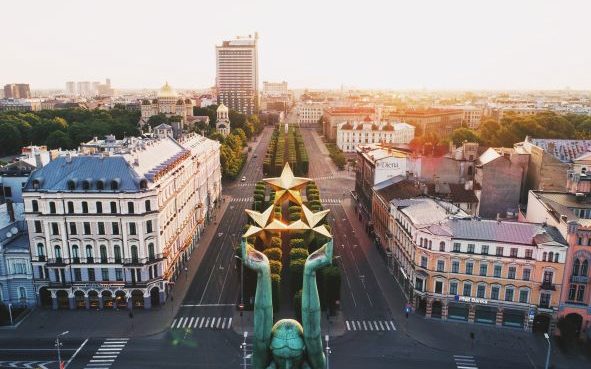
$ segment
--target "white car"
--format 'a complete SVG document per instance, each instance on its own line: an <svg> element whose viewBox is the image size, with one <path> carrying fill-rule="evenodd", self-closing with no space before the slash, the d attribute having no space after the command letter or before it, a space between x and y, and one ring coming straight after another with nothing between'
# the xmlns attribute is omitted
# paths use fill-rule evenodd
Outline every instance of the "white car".
<svg viewBox="0 0 591 369"><path fill-rule="evenodd" d="M245 182L246 181L246 177L244 175L241 179L241 182Z"/></svg>

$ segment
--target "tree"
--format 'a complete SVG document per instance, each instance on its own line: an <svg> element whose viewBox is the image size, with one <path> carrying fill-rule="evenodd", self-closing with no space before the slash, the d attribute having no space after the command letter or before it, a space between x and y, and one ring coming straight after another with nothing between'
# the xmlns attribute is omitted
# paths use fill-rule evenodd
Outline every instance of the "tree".
<svg viewBox="0 0 591 369"><path fill-rule="evenodd" d="M289 269L291 276L291 283L292 291L296 291L302 288L303 276L303 272L305 263L305 259L292 259L289 265Z"/></svg>
<svg viewBox="0 0 591 369"><path fill-rule="evenodd" d="M456 147L465 142L480 142L480 136L479 138L476 132L467 128L461 127L454 130L451 135L451 139Z"/></svg>
<svg viewBox="0 0 591 369"><path fill-rule="evenodd" d="M166 116L166 115L161 113L156 115L151 116L148 120L148 124L153 128L161 124L166 124L170 123L170 121Z"/></svg>
<svg viewBox="0 0 591 369"><path fill-rule="evenodd" d="M303 248L291 248L289 256L290 256L290 260L295 260L299 259L302 260L306 260L309 255L309 253L307 249Z"/></svg>
<svg viewBox="0 0 591 369"><path fill-rule="evenodd" d="M275 274L280 275L282 270L282 265L281 261L273 260L269 260L270 269L272 274Z"/></svg>
<svg viewBox="0 0 591 369"><path fill-rule="evenodd" d="M247 136L245 132L242 128L235 128L237 129L233 129L232 134L236 135L236 136L240 137L241 140L244 145L247 141Z"/></svg>
<svg viewBox="0 0 591 369"><path fill-rule="evenodd" d="M65 132L61 131L54 131L47 137L46 144L49 149L57 149L61 148L64 149L68 149L72 147L72 143L69 136Z"/></svg>
<svg viewBox="0 0 591 369"><path fill-rule="evenodd" d="M20 149L23 145L20 131L14 126L8 123L2 123L0 126L0 155L10 155L18 153Z"/></svg>
<svg viewBox="0 0 591 369"><path fill-rule="evenodd" d="M277 237L272 237L271 240L271 247L276 248L281 248L282 244L282 242L281 238Z"/></svg>
<svg viewBox="0 0 591 369"><path fill-rule="evenodd" d="M263 251L263 253L267 256L269 260L273 260L280 261L282 260L282 250L281 248L271 247L273 248L268 248Z"/></svg>

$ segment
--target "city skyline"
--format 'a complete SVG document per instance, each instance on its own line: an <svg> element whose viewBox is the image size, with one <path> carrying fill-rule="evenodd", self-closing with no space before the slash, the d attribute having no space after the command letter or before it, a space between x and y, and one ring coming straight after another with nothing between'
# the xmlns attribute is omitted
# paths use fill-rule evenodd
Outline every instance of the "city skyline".
<svg viewBox="0 0 591 369"><path fill-rule="evenodd" d="M569 87L575 90L591 89L591 75L584 70L591 62L591 51L581 46L578 35L585 34L585 16L591 8L588 2L574 0L559 4L547 1L491 2L486 6L465 1L439 3L431 1L393 4L370 0L362 7L331 2L315 3L303 1L290 6L261 0L245 3L230 0L222 4L194 4L184 1L168 3L130 1L122 4L106 1L81 4L72 1L7 3L5 7L8 14L27 13L28 27L22 27L23 18L6 19L7 29L24 29L18 37L5 40L0 83L28 82L33 89L62 88L67 80L103 80L111 77L116 88L158 88L166 81L176 88L204 89L215 84L215 46L238 35L259 34L260 81L289 81L292 88L338 88L342 86L372 89L475 89L480 90L561 89Z"/></svg>

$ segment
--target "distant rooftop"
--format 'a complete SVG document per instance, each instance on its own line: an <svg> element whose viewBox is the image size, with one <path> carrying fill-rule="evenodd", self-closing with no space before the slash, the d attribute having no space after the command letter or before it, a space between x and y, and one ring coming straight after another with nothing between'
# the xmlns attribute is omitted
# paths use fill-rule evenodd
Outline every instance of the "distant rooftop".
<svg viewBox="0 0 591 369"><path fill-rule="evenodd" d="M443 203L430 198L415 198L403 200L392 200L391 204L399 208L401 212L407 215L414 225L418 227L441 223L454 216L459 217L469 217L464 211L453 205L448 203Z"/></svg>
<svg viewBox="0 0 591 369"><path fill-rule="evenodd" d="M591 150L591 140L578 140L556 139L543 139L526 137L526 139L523 143L524 146L533 145L541 148L557 159L565 163L572 163L577 158Z"/></svg>

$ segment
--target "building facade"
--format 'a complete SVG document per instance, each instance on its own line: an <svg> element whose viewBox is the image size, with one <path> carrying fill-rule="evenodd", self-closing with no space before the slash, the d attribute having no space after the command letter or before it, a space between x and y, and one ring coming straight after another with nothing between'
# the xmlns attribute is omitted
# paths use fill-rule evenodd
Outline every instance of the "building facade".
<svg viewBox="0 0 591 369"><path fill-rule="evenodd" d="M216 84L218 104L222 103L230 109L247 115L251 115L257 113L259 109L258 49L257 45L258 41L258 34L255 33L254 39L250 34L248 37L239 37L233 40L227 41L223 41L221 46L216 46Z"/></svg>
<svg viewBox="0 0 591 369"><path fill-rule="evenodd" d="M309 101L302 101L297 103L296 108L298 123L301 126L306 126L317 125L319 121L323 115L325 104L321 102Z"/></svg>
<svg viewBox="0 0 591 369"><path fill-rule="evenodd" d="M378 143L395 144L405 145L410 143L414 137L415 127L409 124L403 123L375 122L369 120L361 122L348 122L339 124L337 128L336 143L339 148L344 152L355 152L355 148L359 145Z"/></svg>
<svg viewBox="0 0 591 369"><path fill-rule="evenodd" d="M35 285L41 305L67 309L82 308L111 308L115 307L146 308L164 303L172 283L177 278L210 218L221 193L221 178L218 142L193 134L176 140L168 136L141 143L120 153L58 158L32 174L23 192Z"/></svg>
<svg viewBox="0 0 591 369"><path fill-rule="evenodd" d="M375 108L371 107L331 107L324 110L323 115L323 123L322 121L323 134L328 141L335 142L337 139L337 128L341 123L350 122L362 122L367 119L371 121L382 121L381 116Z"/></svg>
<svg viewBox="0 0 591 369"><path fill-rule="evenodd" d="M542 224L477 219L464 216L456 209L430 199L413 199L392 203L390 224L393 237L392 246L398 269L393 268L394 273L418 311L432 318L449 319L501 326L517 327L528 330L533 328L548 332L555 320L561 293L561 284L568 247L566 241L555 227Z"/></svg>
<svg viewBox="0 0 591 369"><path fill-rule="evenodd" d="M4 86L4 98L17 99L31 99L31 93L29 84L8 84Z"/></svg>
<svg viewBox="0 0 591 369"><path fill-rule="evenodd" d="M411 124L418 128L418 132L417 135L422 135L428 132L436 133L441 138L448 138L454 130L462 126L462 122L464 118L464 114L462 110L448 109L422 109L420 110L416 110L398 111L389 113L388 118L393 119L397 121Z"/></svg>
<svg viewBox="0 0 591 369"><path fill-rule="evenodd" d="M155 99L144 99L140 107L142 121L147 122L151 116L162 114L168 117L179 116L183 125L185 125L190 118L193 117L193 108L194 104L191 99L180 97L167 82L159 91Z"/></svg>
<svg viewBox="0 0 591 369"><path fill-rule="evenodd" d="M230 133L231 129L231 124L229 118L229 111L227 107L222 103L218 107L216 112L217 114L216 127L216 131L224 136L226 136Z"/></svg>

